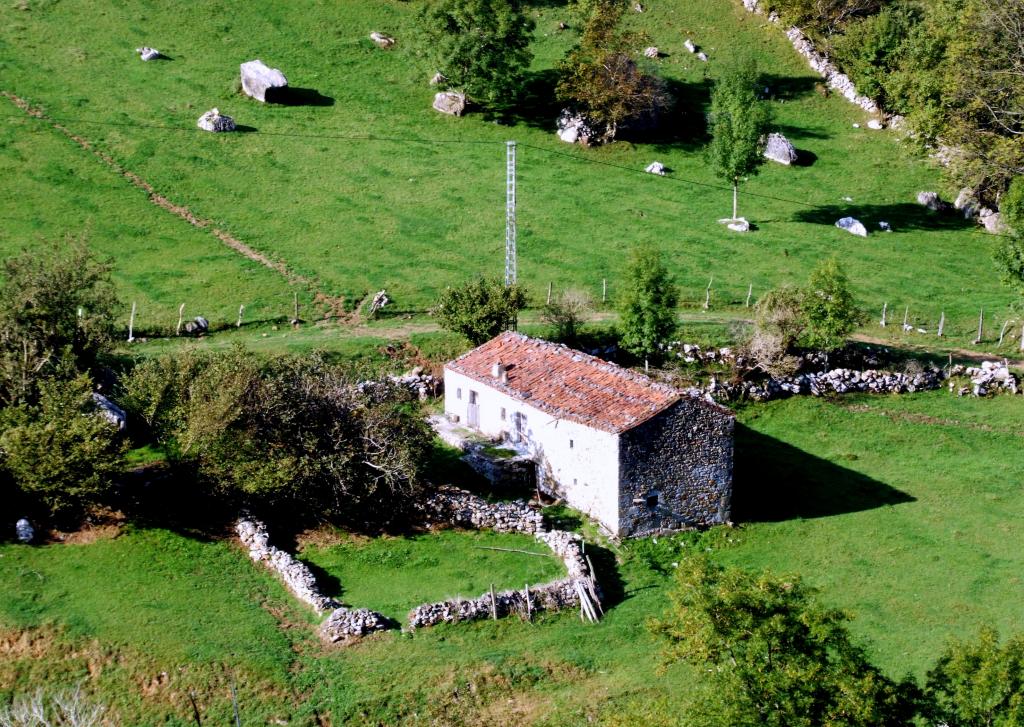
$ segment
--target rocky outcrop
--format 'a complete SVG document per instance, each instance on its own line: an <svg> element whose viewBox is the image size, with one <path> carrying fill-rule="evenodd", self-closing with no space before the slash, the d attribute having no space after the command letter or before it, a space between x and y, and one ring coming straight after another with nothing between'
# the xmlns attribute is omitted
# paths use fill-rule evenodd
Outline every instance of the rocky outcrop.
<svg viewBox="0 0 1024 727"><path fill-rule="evenodd" d="M314 575L306 565L295 559L292 555L269 544L269 536L265 524L256 519L243 517L237 521L235 528L239 538L248 551L250 558L256 562L261 562L279 576L289 590L300 600L310 605L319 613L341 608L340 604L320 592Z"/></svg>
<svg viewBox="0 0 1024 727"><path fill-rule="evenodd" d="M798 155L796 149L786 137L780 133L775 132L768 135L766 139L763 154L768 159L781 164L788 165L795 163L798 159Z"/></svg>
<svg viewBox="0 0 1024 727"><path fill-rule="evenodd" d="M606 143L614 139L616 128L595 123L582 114L574 112L570 109L563 109L557 121L557 134L559 139L567 143L578 143L584 146L596 145Z"/></svg>
<svg viewBox="0 0 1024 727"><path fill-rule="evenodd" d="M97 415L114 425L120 431L124 431L127 423L127 416L125 411L101 394L94 392L92 396Z"/></svg>
<svg viewBox="0 0 1024 727"><path fill-rule="evenodd" d="M283 73L278 69L269 67L259 59L240 64L241 83L243 92L261 102L266 102L266 95L268 90L286 88L288 83Z"/></svg>
<svg viewBox="0 0 1024 727"><path fill-rule="evenodd" d="M236 130L236 125L233 118L225 115L221 115L217 108L214 108L204 114L197 120L197 126L201 129L212 132L229 132Z"/></svg>
<svg viewBox="0 0 1024 727"><path fill-rule="evenodd" d="M193 320L185 322L183 329L187 335L199 335L207 333L209 330L209 322L204 316L196 316Z"/></svg>
<svg viewBox="0 0 1024 727"><path fill-rule="evenodd" d="M432 107L439 112L460 117L466 108L466 98L464 94L454 91L445 91L436 93L435 95Z"/></svg>

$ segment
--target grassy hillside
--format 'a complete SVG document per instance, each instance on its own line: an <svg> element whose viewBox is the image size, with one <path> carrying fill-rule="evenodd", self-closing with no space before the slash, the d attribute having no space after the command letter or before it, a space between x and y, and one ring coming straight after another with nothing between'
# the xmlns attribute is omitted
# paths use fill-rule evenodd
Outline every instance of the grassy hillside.
<svg viewBox="0 0 1024 727"><path fill-rule="evenodd" d="M742 301L751 282L757 292L785 281L802 281L818 258L838 253L868 308L910 306L913 321L933 325L944 308L950 332L967 334L980 306L996 315L1010 302L989 261L990 239L963 223L930 215L912 203L917 190L939 188L937 171L909 155L893 133L866 130L862 113L840 98L824 98L814 91L816 79L778 31L730 0L661 0L627 20L648 33L666 56L652 62L671 83L680 107L660 139L587 150L566 146L553 136L552 68L576 36L556 26L569 15L561 3L536 3L536 57L529 101L511 125L500 125L480 113L452 119L430 110L429 72L409 50L415 3L373 2L207 3L186 12L161 3L24 2L0 8L3 88L41 106L169 197L315 282L310 288L352 301L385 286L402 309L423 310L442 287L479 272L501 273L503 248L504 140L519 141L520 275L539 300L548 283L597 291L605 277L614 296L623 253L637 241L650 241L666 251L690 301L703 301L703 288L714 275L717 305ZM125 190L98 200L96 185L58 172L74 163L54 161L66 152L93 166L89 179L108 174L93 157L65 142L30 141L44 122L4 120L3 185L9 198L30 178L37 189L31 215L17 214L0 241L6 251L30 241L40 228L89 229L97 247L119 251L122 280L152 293L164 316L178 298L200 296L209 279L231 280L238 270L218 241L171 217L166 235L205 246L211 259L202 266L176 266L178 278L159 277L151 260L130 255L143 231L114 226L110 219L131 219L139 194L116 177L100 186ZM778 125L804 154L810 166L770 166L743 186L740 210L760 228L747 236L727 232L715 220L729 213L730 197L703 162L701 126L709 85L723 61L738 52L755 54L766 76ZM311 105L263 105L237 93L238 63L256 57L282 69ZM249 290L227 290L216 298L244 298L260 309L277 310L282 296L272 275L259 274ZM217 136L197 131L194 119L215 105L252 132ZM890 221L896 231L858 239L831 226L844 214L855 214L876 231L878 220ZM172 60L141 63L131 50L142 43L161 48ZM366 37L375 28L398 37L394 51L380 51ZM673 171L667 179L637 173L656 158ZM689 36L710 54L704 65L681 46ZM233 321L233 301L207 303L209 309ZM70 197L89 213L49 215L68 206ZM30 159L17 149L27 144L44 144ZM22 114L5 100L5 116Z"/></svg>
<svg viewBox="0 0 1024 727"><path fill-rule="evenodd" d="M283 719L295 724L483 723L502 715L525 724L639 723L652 704L676 714L696 676L679 667L659 671L658 646L644 625L663 611L675 561L695 550L743 567L799 574L822 589L825 601L851 611L854 630L888 673L923 675L949 637L969 635L985 623L1009 633L1020 627L1017 606L1024 597L1021 550L1024 465L1015 453L1023 435L1020 397L969 401L934 392L909 398L854 396L836 402L796 399L741 410L735 507L740 528L628 542L607 550L588 544L610 598L606 619L592 627L571 613L544 617L532 626L513 619L380 635L351 648L325 649L312 636L312 619L266 572L249 564L243 553L228 542L199 542L165 531L133 530L113 541L34 548L0 544L0 593L0 633L0 697L44 680L65 681L86 676L128 723L191 724L188 690L195 689L208 723L222 723L230 713L230 678L237 679L245 724ZM320 568L327 587L355 605L371 605L397 617L421 600L547 578L551 562L534 556L478 549L482 545L531 549L531 539L449 532L410 539L308 541L302 554Z"/></svg>

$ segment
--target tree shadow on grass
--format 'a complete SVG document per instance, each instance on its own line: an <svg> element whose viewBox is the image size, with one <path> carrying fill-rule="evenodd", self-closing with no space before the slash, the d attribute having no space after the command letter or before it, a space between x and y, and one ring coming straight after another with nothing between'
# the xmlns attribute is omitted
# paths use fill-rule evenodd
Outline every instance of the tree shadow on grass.
<svg viewBox="0 0 1024 727"><path fill-rule="evenodd" d="M336 103L333 97L327 96L314 89L289 86L281 88L268 88L265 94L266 102L286 106L314 106L321 107L332 106Z"/></svg>
<svg viewBox="0 0 1024 727"><path fill-rule="evenodd" d="M814 93L815 87L822 80L809 76L783 76L772 74L761 74L760 81L763 89L768 88L767 97L772 100L794 101Z"/></svg>
<svg viewBox="0 0 1024 727"><path fill-rule="evenodd" d="M733 493L733 519L739 522L775 522L793 519L825 517L914 502L915 498L890 486L751 429L741 424L736 425L736 462Z"/></svg>
<svg viewBox="0 0 1024 727"><path fill-rule="evenodd" d="M890 223L893 232L916 230L959 230L973 228L975 223L958 214L934 212L914 203L901 203L885 205L862 205L851 203L847 205L833 205L821 206L796 212L793 217L794 221L833 226L837 220L843 217L851 216L861 221L870 232L879 232L878 222L884 221Z"/></svg>
<svg viewBox="0 0 1024 727"><path fill-rule="evenodd" d="M597 582L601 590L602 598L602 607L606 610L614 607L626 599L625 584L620 574L615 555L611 550L589 542L586 545L585 555L589 557L593 567Z"/></svg>
<svg viewBox="0 0 1024 727"><path fill-rule="evenodd" d="M784 124L772 124L773 130L781 133L789 139L807 139L826 140L832 138L833 134L813 128L795 126Z"/></svg>

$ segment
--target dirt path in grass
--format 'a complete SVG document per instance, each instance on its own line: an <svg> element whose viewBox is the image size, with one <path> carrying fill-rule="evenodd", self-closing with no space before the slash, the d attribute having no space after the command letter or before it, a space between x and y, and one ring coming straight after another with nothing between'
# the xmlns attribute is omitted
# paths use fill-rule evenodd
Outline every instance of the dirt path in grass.
<svg viewBox="0 0 1024 727"><path fill-rule="evenodd" d="M282 275L289 283L312 287L313 281L289 270L284 262L275 260L254 249L229 233L215 226L211 220L198 217L186 206L177 204L157 192L151 184L141 177L123 166L112 157L98 148L88 140L47 116L44 111L7 90L1 92L12 104L26 113L30 117L41 120L95 156L107 167L130 182L133 186L146 192L151 203L175 215L193 226L207 230L222 243L238 253ZM330 300L327 296L317 293L325 300Z"/></svg>

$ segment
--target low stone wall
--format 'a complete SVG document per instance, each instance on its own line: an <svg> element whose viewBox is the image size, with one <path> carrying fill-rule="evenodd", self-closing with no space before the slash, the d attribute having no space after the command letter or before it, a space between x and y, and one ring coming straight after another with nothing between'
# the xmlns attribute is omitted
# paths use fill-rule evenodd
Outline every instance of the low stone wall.
<svg viewBox="0 0 1024 727"><path fill-rule="evenodd" d="M823 372L815 372L780 378L771 377L759 382L720 383L714 379L701 391L717 399L734 400L746 398L756 401L766 401L798 395L820 396L831 393L841 394L858 393L899 394L938 389L947 376L940 370L929 370L913 374L869 370L861 371L839 368Z"/></svg>
<svg viewBox="0 0 1024 727"><path fill-rule="evenodd" d="M824 78L829 87L834 89L850 101L869 113L882 113L876 102L868 97L858 93L855 85L849 77L841 72L825 55L817 51L810 39L796 26L789 28L785 33L795 50L807 60L811 68ZM742 0L744 6L749 12L764 13L762 0ZM780 19L776 13L772 13L767 16L772 23L778 23ZM889 122L895 127L898 123L894 116Z"/></svg>
<svg viewBox="0 0 1024 727"><path fill-rule="evenodd" d="M981 397L999 391L1017 394L1022 391L1017 376L1012 373L1005 362L997 362L985 361L978 367L967 367L960 365L953 366L950 371L950 377L949 388L959 396L970 394ZM970 385L958 385L957 379L963 377L969 379Z"/></svg>
<svg viewBox="0 0 1024 727"><path fill-rule="evenodd" d="M462 461L492 484L496 491L514 492L529 491L536 487L537 466L531 455L520 455L509 457L497 457L486 452L483 445L470 442L465 445L465 454Z"/></svg>
<svg viewBox="0 0 1024 727"><path fill-rule="evenodd" d="M546 544L563 562L567 571L566 578L520 590L507 590L492 594L488 592L472 599L454 598L418 606L409 613L408 622L411 628L520 614L526 616L533 612L579 607L587 617L596 620L601 598L600 590L585 554L582 538L570 531L544 531L542 515L521 501L510 503L490 503L470 493L454 488L446 488L428 497L424 504L429 508L431 521L478 528L485 527L501 532L531 532L539 542Z"/></svg>
<svg viewBox="0 0 1024 727"><path fill-rule="evenodd" d="M449 524L461 527L476 529L486 528L501 532L535 533L544 529L542 514L521 500L492 503L471 493L452 487L442 487L424 497L417 506L428 522Z"/></svg>
<svg viewBox="0 0 1024 727"><path fill-rule="evenodd" d="M313 574L307 566L295 559L292 555L269 544L269 536L265 524L253 518L242 518L237 521L235 529L241 542L248 548L250 558L257 562L262 562L279 576L290 591L300 600L310 605L319 613L339 608L340 604L320 592Z"/></svg>
<svg viewBox="0 0 1024 727"><path fill-rule="evenodd" d="M320 592L314 575L307 566L295 559L292 555L269 544L269 535L264 523L253 518L240 518L236 524L236 531L240 540L248 549L250 557L257 562L262 562L270 569L277 573L290 591L300 600L310 605L320 614L330 610L331 614L320 627L321 636L331 643L389 628L390 621L380 614L366 609L348 609Z"/></svg>

